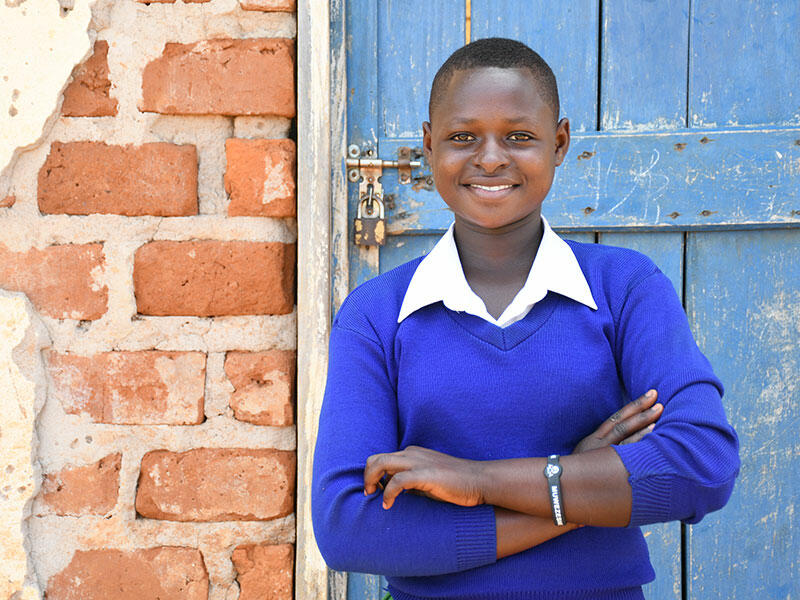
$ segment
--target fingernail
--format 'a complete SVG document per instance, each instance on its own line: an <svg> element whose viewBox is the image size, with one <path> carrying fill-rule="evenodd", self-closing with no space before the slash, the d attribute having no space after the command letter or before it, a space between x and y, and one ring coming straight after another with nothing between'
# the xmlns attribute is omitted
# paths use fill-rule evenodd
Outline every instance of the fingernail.
<svg viewBox="0 0 800 600"><path fill-rule="evenodd" d="M654 430L655 424L652 424L648 426L647 430L651 432Z"/></svg>
<svg viewBox="0 0 800 600"><path fill-rule="evenodd" d="M650 399L654 398L656 394L656 390L652 389L646 393L646 397L649 399Z"/></svg>
<svg viewBox="0 0 800 600"><path fill-rule="evenodd" d="M382 505L383 509L388 510L389 508L389 507L386 502L383 502Z"/></svg>
<svg viewBox="0 0 800 600"><path fill-rule="evenodd" d="M368 491L367 493L366 487L363 491L363 492L365 496L369 496Z"/></svg>
<svg viewBox="0 0 800 600"><path fill-rule="evenodd" d="M659 403L657 403L653 405L650 410L654 412L660 411L663 407L663 405Z"/></svg>

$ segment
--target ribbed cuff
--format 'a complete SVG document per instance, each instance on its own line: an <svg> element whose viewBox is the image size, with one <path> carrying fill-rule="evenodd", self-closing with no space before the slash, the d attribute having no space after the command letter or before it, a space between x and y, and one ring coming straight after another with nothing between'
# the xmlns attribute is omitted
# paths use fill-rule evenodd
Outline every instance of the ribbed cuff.
<svg viewBox="0 0 800 600"><path fill-rule="evenodd" d="M455 543L457 566L459 571L495 563L497 550L496 527L494 507L490 505L482 505L469 508L454 506L452 508L456 539Z"/></svg>
<svg viewBox="0 0 800 600"><path fill-rule="evenodd" d="M629 474L628 480L632 489L632 505L629 526L640 526L646 524L671 520L671 490L673 477L669 472L669 464L658 451L648 444L629 444L620 446L612 446L618 454Z"/></svg>

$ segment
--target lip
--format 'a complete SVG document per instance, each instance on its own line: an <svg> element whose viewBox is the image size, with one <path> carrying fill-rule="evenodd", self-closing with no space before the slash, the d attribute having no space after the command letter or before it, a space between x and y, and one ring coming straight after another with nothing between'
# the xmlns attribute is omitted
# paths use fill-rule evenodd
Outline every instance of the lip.
<svg viewBox="0 0 800 600"><path fill-rule="evenodd" d="M463 185L467 186L471 186L476 185L489 187L502 186L515 186L520 185L514 181L487 179L483 180L470 180L463 183Z"/></svg>
<svg viewBox="0 0 800 600"><path fill-rule="evenodd" d="M473 182L462 185L472 193L482 197L486 197L490 198L494 197L498 197L511 192L518 186L518 184L499 182L484 183Z"/></svg>

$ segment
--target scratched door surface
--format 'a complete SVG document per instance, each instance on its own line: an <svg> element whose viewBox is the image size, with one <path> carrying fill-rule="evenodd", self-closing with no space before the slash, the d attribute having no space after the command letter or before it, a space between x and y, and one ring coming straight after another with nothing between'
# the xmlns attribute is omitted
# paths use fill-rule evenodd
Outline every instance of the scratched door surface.
<svg viewBox="0 0 800 600"><path fill-rule="evenodd" d="M500 35L525 41L547 60L557 76L564 115L572 121L573 143L542 210L556 230L567 238L635 248L649 255L670 278L682 298L699 345L726 386L725 407L741 438L742 471L728 506L692 527L673 522L644 529L658 578L645 589L650 599L800 598L796 502L800 472L800 384L800 85L800 4L795 0L769 1L685 0L646 2L639 0L575 0L562 2L509 0L443 0L414 3L380 0L333 0L334 12L344 11L344 26L333 30L347 50L347 141L386 159L397 158L398 147L421 147L421 122L427 119L428 90L438 65L467 40ZM387 194L388 242L382 249L349 246L350 287L428 251L453 218L426 180L430 172L424 167L414 171L413 185L399 185L396 172L386 171L382 181ZM382 580L376 576L349 574L347 598L379 599ZM356 185L349 185L350 219L356 213Z"/></svg>

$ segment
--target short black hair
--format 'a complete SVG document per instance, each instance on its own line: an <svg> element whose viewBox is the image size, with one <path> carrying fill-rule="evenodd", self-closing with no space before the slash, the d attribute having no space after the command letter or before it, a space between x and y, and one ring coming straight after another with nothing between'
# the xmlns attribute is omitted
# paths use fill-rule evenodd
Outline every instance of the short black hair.
<svg viewBox="0 0 800 600"><path fill-rule="evenodd" d="M485 38L470 43L456 50L442 65L435 76L431 88L429 102L429 119L455 72L487 67L508 68L523 68L530 72L537 84L537 91L545 102L550 106L557 122L559 117L559 98L556 80L551 68L541 56L526 45L518 41L505 38Z"/></svg>

